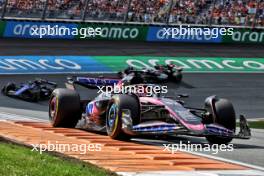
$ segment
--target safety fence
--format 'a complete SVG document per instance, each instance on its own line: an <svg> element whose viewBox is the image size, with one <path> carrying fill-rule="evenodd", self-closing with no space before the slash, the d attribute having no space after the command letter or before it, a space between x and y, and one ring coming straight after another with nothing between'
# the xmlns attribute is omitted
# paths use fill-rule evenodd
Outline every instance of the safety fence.
<svg viewBox="0 0 264 176"><path fill-rule="evenodd" d="M105 0L62 0L58 1L50 0L0 0L0 19L27 19L50 20L58 20L86 22L97 21L108 21L124 23L159 24L168 25L189 24L218 25L229 25L248 27L264 27L264 15L263 10L264 4L264 0L245 0L241 1L219 0L154 0L150 1L134 0L117 0L113 1Z"/></svg>

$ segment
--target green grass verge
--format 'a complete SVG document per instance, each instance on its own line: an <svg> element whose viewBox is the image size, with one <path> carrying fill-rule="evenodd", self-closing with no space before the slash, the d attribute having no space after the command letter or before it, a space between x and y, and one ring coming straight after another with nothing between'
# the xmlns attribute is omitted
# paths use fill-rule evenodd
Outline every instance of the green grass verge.
<svg viewBox="0 0 264 176"><path fill-rule="evenodd" d="M25 147L7 143L0 141L0 175L7 176L45 176L49 175L63 176L94 176L117 175L107 171L103 169L97 167L90 164L87 164L83 162L72 159L66 159L61 157L57 157L46 153L40 154L37 152Z"/></svg>
<svg viewBox="0 0 264 176"><path fill-rule="evenodd" d="M250 129L251 128L264 129L264 121L251 121L253 122L249 122Z"/></svg>
<svg viewBox="0 0 264 176"><path fill-rule="evenodd" d="M264 121L249 121L248 123L250 128L263 129L264 129ZM237 123L237 127L239 127L239 123Z"/></svg>

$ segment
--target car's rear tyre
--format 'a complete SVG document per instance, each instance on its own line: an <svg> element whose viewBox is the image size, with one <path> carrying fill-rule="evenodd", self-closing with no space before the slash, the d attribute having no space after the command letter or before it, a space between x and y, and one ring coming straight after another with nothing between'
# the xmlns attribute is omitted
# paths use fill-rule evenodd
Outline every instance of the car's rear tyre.
<svg viewBox="0 0 264 176"><path fill-rule="evenodd" d="M182 79L183 76L181 72L174 72L172 75L173 81L177 83L179 83L183 80Z"/></svg>
<svg viewBox="0 0 264 176"><path fill-rule="evenodd" d="M106 120L106 128L108 136L109 136L114 139L128 140L132 137L128 135L122 130L122 110L126 109L130 111L131 116L133 123L133 125L138 124L140 119L140 111L139 102L136 96L123 94L118 94L120 95L114 95L111 100L109 104L108 109Z"/></svg>
<svg viewBox="0 0 264 176"><path fill-rule="evenodd" d="M71 128L75 127L78 121L81 117L81 107L80 98L79 94L75 91L67 89L56 89L52 92L51 97L49 103L49 115L50 121L53 127L66 127Z"/></svg>
<svg viewBox="0 0 264 176"><path fill-rule="evenodd" d="M215 123L221 125L226 128L235 132L236 126L236 118L235 111L231 102L225 99L218 99L214 104L215 117L213 117L213 123ZM206 138L210 143L215 144L226 144L232 141L233 138L231 137L212 136L211 136L207 136Z"/></svg>
<svg viewBox="0 0 264 176"><path fill-rule="evenodd" d="M20 98L27 101L32 102L38 102L40 99L40 94L39 90L28 90L26 91L20 95Z"/></svg>

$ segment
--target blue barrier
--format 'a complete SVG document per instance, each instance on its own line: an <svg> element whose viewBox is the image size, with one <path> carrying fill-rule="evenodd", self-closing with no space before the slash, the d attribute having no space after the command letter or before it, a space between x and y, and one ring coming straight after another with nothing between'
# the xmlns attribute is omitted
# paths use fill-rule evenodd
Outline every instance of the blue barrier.
<svg viewBox="0 0 264 176"><path fill-rule="evenodd" d="M164 31L164 27L149 27L148 33L147 36L147 41L154 42L182 42L201 43L220 43L222 42L222 38L220 34L218 33L217 37L214 38L213 36L209 35L177 35L176 37L172 37L172 35L166 34Z"/></svg>
<svg viewBox="0 0 264 176"><path fill-rule="evenodd" d="M52 30L54 31L50 31L55 35L45 35L41 37L45 38L49 38L68 39L74 39L74 34L73 36L72 31L74 31L74 29L78 30L78 26L77 24L65 23L57 23L37 22L30 22L12 21L8 21L6 24L5 30L3 36L6 37L25 38L42 38L38 35L39 31L36 29L40 30L42 28ZM64 30L66 31L61 31ZM62 34L64 35L59 35Z"/></svg>

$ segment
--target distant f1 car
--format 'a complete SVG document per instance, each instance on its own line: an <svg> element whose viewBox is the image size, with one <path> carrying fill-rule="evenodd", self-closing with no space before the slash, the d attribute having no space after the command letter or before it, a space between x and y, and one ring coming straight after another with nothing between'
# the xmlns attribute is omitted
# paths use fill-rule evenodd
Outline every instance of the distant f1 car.
<svg viewBox="0 0 264 176"><path fill-rule="evenodd" d="M133 67L130 66L125 69L124 71L118 72L119 77L122 78L131 73L134 73L142 76L146 83L157 83L169 81L173 82L180 83L183 77L182 72L182 68L177 67L175 64L168 64L166 65L155 65L154 68L146 68L142 70L137 70Z"/></svg>
<svg viewBox="0 0 264 176"><path fill-rule="evenodd" d="M211 143L215 143L219 144L228 143L234 138L249 139L251 135L245 117L241 118L240 124L242 129L239 134L235 134L236 126L236 116L233 106L230 101L213 96L208 97L205 101L205 105L203 109L187 107L179 98L172 98L156 94L149 95L149 94L131 92L125 93L105 92L101 93L95 98L90 100L81 98L77 89L78 85L83 85L76 80L65 83L67 88L61 89L55 89L52 94L49 103L49 117L53 127L64 127L85 129L90 131L105 132L112 138L125 140L138 135L150 135L154 136L163 135L187 135L205 137ZM124 85L136 87L142 87L153 86L153 84L131 84L134 83L140 83L132 76L121 79L118 85L122 86Z"/></svg>
<svg viewBox="0 0 264 176"><path fill-rule="evenodd" d="M7 83L2 89L2 93L7 96L8 96L21 99L26 101L37 102L37 101L49 99L52 92L57 86L57 84L53 82L47 81L49 80L39 79L35 79L37 80L26 82L28 83L23 83L18 86L15 83L11 82Z"/></svg>

